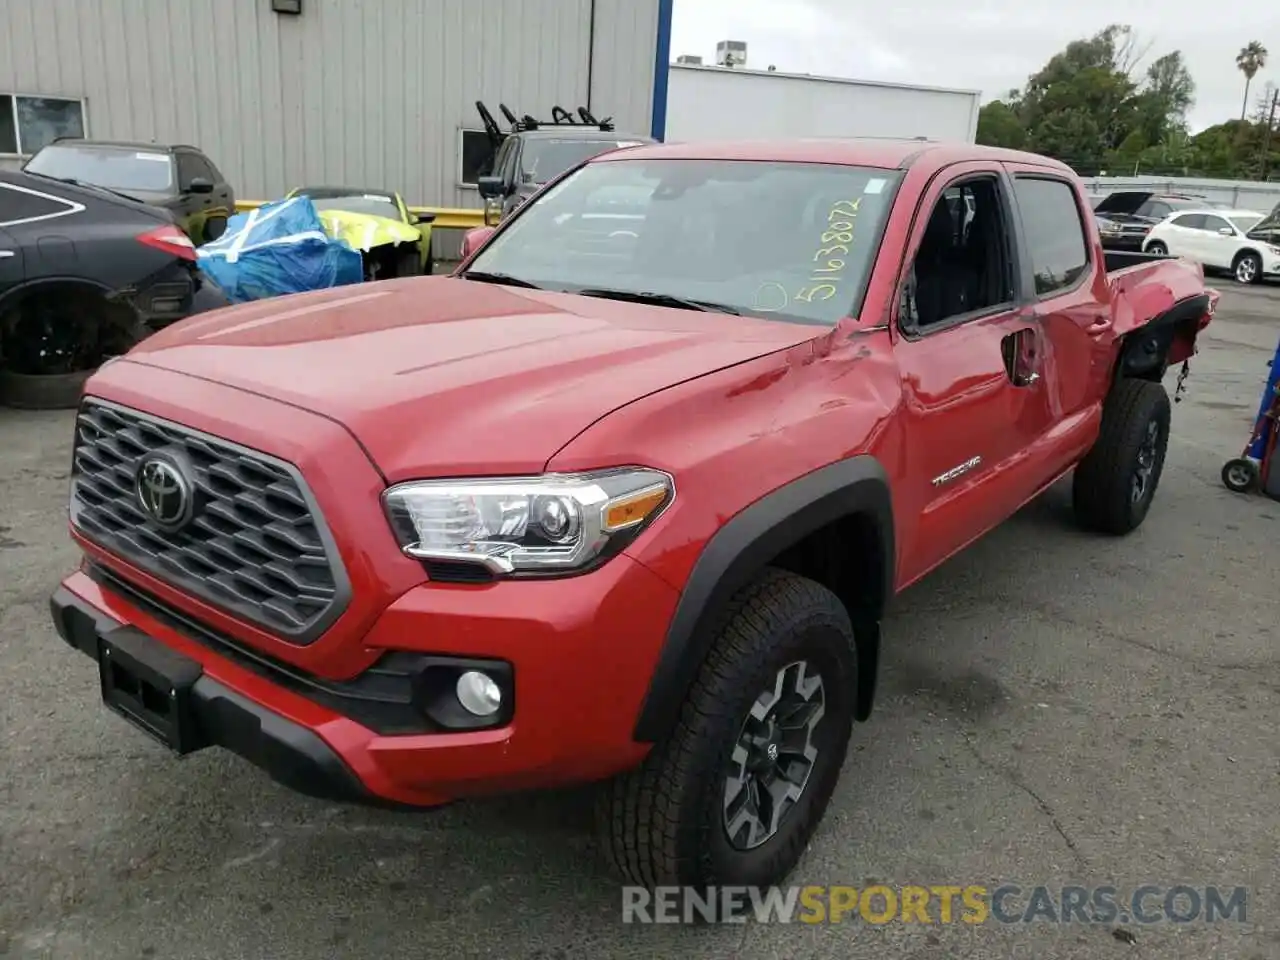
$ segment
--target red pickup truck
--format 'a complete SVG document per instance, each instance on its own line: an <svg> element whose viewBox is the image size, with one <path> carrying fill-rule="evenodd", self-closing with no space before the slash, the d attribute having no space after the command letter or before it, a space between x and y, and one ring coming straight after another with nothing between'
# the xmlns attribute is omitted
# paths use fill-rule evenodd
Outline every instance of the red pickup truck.
<svg viewBox="0 0 1280 960"><path fill-rule="evenodd" d="M395 280L231 307L164 329L90 379L77 421L69 526L85 557L51 597L60 636L97 661L104 703L182 754L216 744L242 755L288 786L315 796L426 807L484 793L602 780L599 820L607 853L632 883L772 884L793 868L832 797L854 724L871 714L885 609L893 597L1072 470L1078 520L1101 534L1126 534L1144 522L1160 479L1171 421L1164 373L1189 358L1217 303L1198 266L1172 259L1104 254L1081 186L1065 165L1033 155L963 145L816 142L781 145L651 145L596 158L561 176L502 224L452 276Z"/></svg>

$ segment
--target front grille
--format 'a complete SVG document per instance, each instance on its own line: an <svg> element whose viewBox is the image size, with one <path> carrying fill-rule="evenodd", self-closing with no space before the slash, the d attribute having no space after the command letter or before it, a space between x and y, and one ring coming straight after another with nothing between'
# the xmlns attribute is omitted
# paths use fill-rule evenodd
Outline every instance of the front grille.
<svg viewBox="0 0 1280 960"><path fill-rule="evenodd" d="M349 585L336 549L313 498L296 468L275 458L158 418L100 401L87 400L79 410L72 476L71 520L87 539L171 586L289 642L304 644L314 641L341 614L349 598ZM186 523L176 530L162 528L144 509L138 493L138 469L153 455L159 455L187 476L195 506Z"/></svg>

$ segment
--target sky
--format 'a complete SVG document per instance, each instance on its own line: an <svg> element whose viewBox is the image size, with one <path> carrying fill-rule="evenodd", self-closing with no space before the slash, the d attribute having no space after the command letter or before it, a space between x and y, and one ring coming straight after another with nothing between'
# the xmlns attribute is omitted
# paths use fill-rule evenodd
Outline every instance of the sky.
<svg viewBox="0 0 1280 960"><path fill-rule="evenodd" d="M1274 63L1256 76L1249 92L1250 108L1269 80L1280 85L1280 3L1244 4L1223 17L1212 14L1223 7L1200 0L1076 0L1072 4L1027 0L905 0L875 3L865 0L675 0L671 56L695 54L712 64L718 40L741 40L747 43L748 67L861 79L907 82L982 90L984 103L1016 87L1073 39L1089 36L1111 23L1128 24L1149 49L1143 64L1179 48L1196 84L1196 102L1188 117L1193 132L1240 115L1245 80L1234 64L1239 48L1256 39L1273 51Z"/></svg>

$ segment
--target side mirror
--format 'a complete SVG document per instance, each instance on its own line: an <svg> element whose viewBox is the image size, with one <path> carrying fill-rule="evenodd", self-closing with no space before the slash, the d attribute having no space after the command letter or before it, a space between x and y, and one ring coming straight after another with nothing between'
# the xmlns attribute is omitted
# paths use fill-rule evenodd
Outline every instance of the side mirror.
<svg viewBox="0 0 1280 960"><path fill-rule="evenodd" d="M425 225L433 223L437 215L425 213L421 213L419 214L411 214L411 223L415 225Z"/></svg>
<svg viewBox="0 0 1280 960"><path fill-rule="evenodd" d="M487 199L484 206L484 222L487 227L496 227L500 222L502 218L502 204L500 200L496 199Z"/></svg>
<svg viewBox="0 0 1280 960"><path fill-rule="evenodd" d="M494 231L493 227L486 226L471 229L464 236L460 254L461 259L466 260L487 241Z"/></svg>
<svg viewBox="0 0 1280 960"><path fill-rule="evenodd" d="M188 192L195 194L205 194L212 193L214 189L214 184L210 181L204 178L197 177L192 179L188 187Z"/></svg>
<svg viewBox="0 0 1280 960"><path fill-rule="evenodd" d="M477 187L482 198L489 199L499 199L505 195L505 185L502 177L490 176L482 176L477 179Z"/></svg>
<svg viewBox="0 0 1280 960"><path fill-rule="evenodd" d="M1221 227L1218 231L1219 234L1226 237L1231 237L1235 235L1235 231L1230 227Z"/></svg>

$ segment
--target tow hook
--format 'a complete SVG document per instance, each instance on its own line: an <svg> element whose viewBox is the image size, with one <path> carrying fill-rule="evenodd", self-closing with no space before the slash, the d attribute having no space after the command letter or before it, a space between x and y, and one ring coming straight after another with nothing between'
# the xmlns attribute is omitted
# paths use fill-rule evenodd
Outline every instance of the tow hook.
<svg viewBox="0 0 1280 960"><path fill-rule="evenodd" d="M1190 372L1189 360L1184 360L1176 381L1174 396L1174 403L1180 403L1182 399L1182 394L1186 392L1185 381L1189 378Z"/></svg>

